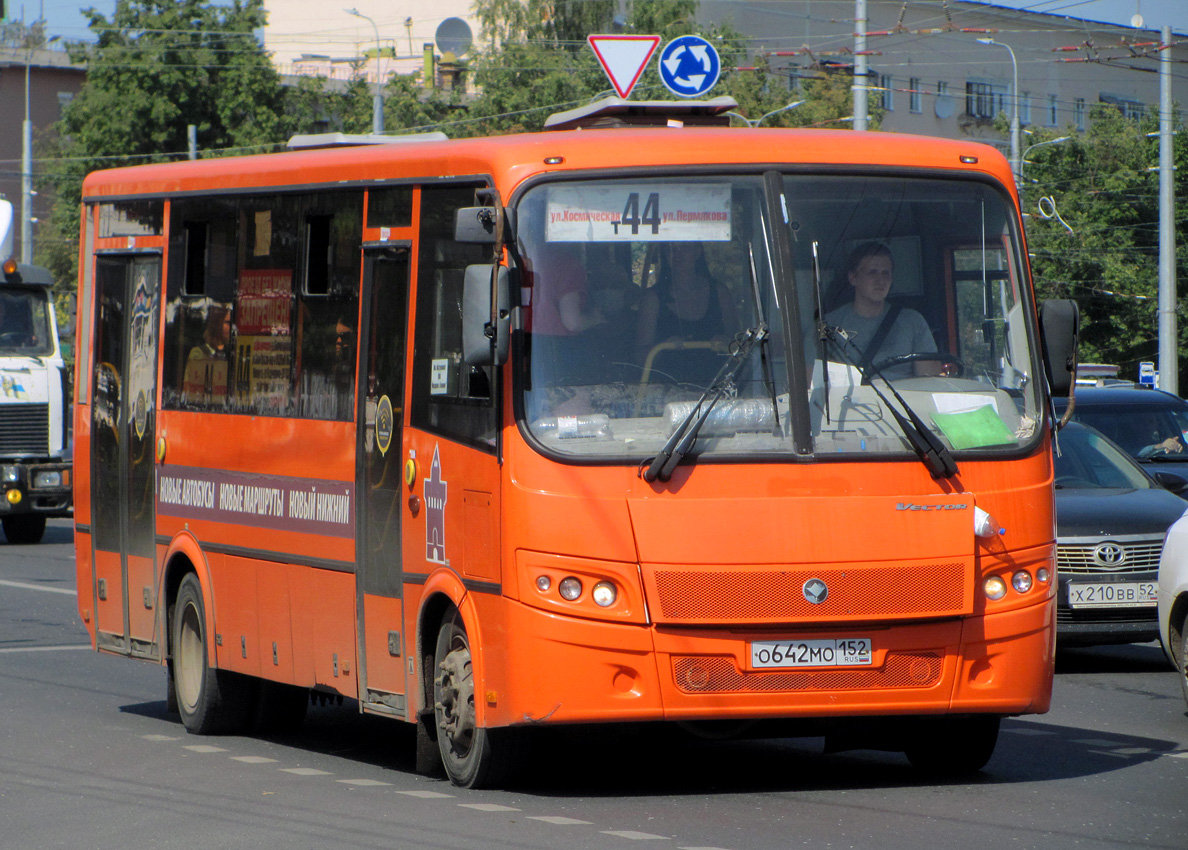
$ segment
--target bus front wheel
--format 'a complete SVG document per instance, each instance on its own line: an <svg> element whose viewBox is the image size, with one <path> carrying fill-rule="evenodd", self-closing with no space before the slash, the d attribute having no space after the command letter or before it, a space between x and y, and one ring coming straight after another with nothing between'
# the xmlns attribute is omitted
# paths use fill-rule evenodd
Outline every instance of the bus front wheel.
<svg viewBox="0 0 1188 850"><path fill-rule="evenodd" d="M181 582L173 608L174 614L171 622L173 681L178 710L186 730L194 734L234 733L246 728L250 719L250 710L254 707L252 679L210 667L208 660L208 634L201 586L196 576L190 572Z"/></svg>
<svg viewBox="0 0 1188 850"><path fill-rule="evenodd" d="M991 757L996 746L1001 719L995 715L965 717L943 717L922 719L911 733L905 753L911 764L919 770L930 775L944 777L956 777L975 773L983 768Z"/></svg>
<svg viewBox="0 0 1188 850"><path fill-rule="evenodd" d="M445 771L453 784L468 788L492 787L508 778L515 756L516 730L483 728L477 725L476 706L476 687L468 635L455 615L445 619L438 633L434 659L433 695L438 748Z"/></svg>

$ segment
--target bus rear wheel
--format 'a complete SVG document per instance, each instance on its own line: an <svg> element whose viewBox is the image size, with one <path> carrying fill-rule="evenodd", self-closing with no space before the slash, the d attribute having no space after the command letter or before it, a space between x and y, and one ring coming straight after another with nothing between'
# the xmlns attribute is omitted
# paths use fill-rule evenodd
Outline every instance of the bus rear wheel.
<svg viewBox="0 0 1188 850"><path fill-rule="evenodd" d="M46 517L34 514L24 514L4 517L0 522L8 542L12 544L35 544L40 542L43 538L46 527Z"/></svg>
<svg viewBox="0 0 1188 850"><path fill-rule="evenodd" d="M958 777L978 772L987 764L996 747L1000 724L999 716L987 716L925 718L920 721L911 733L905 754L914 767L927 774L940 777Z"/></svg>
<svg viewBox="0 0 1188 850"><path fill-rule="evenodd" d="M472 657L467 634L456 615L445 619L438 633L434 659L433 694L438 748L445 771L453 784L468 788L492 787L509 778L515 758L519 735L514 730L478 727L475 703L475 683Z"/></svg>
<svg viewBox="0 0 1188 850"><path fill-rule="evenodd" d="M178 711L187 731L194 734L234 733L246 729L250 720L250 711L255 706L253 682L250 678L212 668L208 661L208 634L201 586L196 576L190 572L181 582L173 608L174 614L171 622L173 679Z"/></svg>

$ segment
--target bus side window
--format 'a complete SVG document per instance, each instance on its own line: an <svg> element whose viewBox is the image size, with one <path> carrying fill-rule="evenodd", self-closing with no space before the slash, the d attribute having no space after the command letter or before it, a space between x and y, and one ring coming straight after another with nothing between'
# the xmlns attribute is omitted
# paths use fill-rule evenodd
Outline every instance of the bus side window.
<svg viewBox="0 0 1188 850"><path fill-rule="evenodd" d="M470 366L462 360L462 307L464 272L467 265L489 262L490 246L457 243L453 239L455 209L474 205L474 186L422 188L416 301L415 356L413 367L413 395L410 414L412 425L463 442L493 448L497 420L492 391L492 368Z"/></svg>
<svg viewBox="0 0 1188 850"><path fill-rule="evenodd" d="M306 418L348 421L353 418L356 357L360 247L362 239L363 196L360 191L312 195L304 216L303 283L299 297L299 350L297 364L297 415Z"/></svg>

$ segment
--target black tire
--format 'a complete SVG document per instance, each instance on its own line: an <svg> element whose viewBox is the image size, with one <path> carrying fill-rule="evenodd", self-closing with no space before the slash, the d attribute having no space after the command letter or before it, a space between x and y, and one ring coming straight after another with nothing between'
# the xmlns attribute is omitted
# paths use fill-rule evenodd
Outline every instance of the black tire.
<svg viewBox="0 0 1188 850"><path fill-rule="evenodd" d="M1178 666L1179 680L1182 692L1186 705L1188 705L1188 619L1181 626L1181 634L1177 668Z"/></svg>
<svg viewBox="0 0 1188 850"><path fill-rule="evenodd" d="M255 715L255 728L260 734L272 736L295 736L302 728L310 701L309 689L286 684L265 680L259 683L259 692Z"/></svg>
<svg viewBox="0 0 1188 850"><path fill-rule="evenodd" d="M433 692L438 749L447 775L453 784L466 788L489 788L502 784L511 776L514 766L519 759L522 737L517 730L481 728L477 726L475 703L475 684L468 638L457 611L453 609L440 627L435 650Z"/></svg>
<svg viewBox="0 0 1188 850"><path fill-rule="evenodd" d="M187 732L202 735L235 733L247 730L256 702L257 689L255 679L210 667L208 660L208 635L201 586L196 576L190 572L181 582L173 609L174 614L170 624L172 661L177 708Z"/></svg>
<svg viewBox="0 0 1188 850"><path fill-rule="evenodd" d="M978 772L988 763L996 746L1001 719L996 716L953 717L922 718L911 733L905 754L914 767L928 775L940 777L959 777Z"/></svg>
<svg viewBox="0 0 1188 850"><path fill-rule="evenodd" d="M46 517L34 514L22 514L13 516L7 516L0 520L5 536L10 544L35 544L40 542L44 535L46 527Z"/></svg>

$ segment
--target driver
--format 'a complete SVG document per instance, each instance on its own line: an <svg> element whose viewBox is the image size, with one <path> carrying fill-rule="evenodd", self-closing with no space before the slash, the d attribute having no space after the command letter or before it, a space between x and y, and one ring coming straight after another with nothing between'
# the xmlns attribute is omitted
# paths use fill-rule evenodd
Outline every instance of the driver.
<svg viewBox="0 0 1188 850"><path fill-rule="evenodd" d="M857 246L851 254L847 266L848 283L854 290L854 300L828 313L825 320L828 325L845 330L848 334L847 353L864 367L869 364L878 365L891 358L911 354L937 352L937 347L925 318L916 310L888 305L886 299L892 285L894 263L890 249L884 243L869 241ZM939 361L918 360L880 370L886 378L891 379L920 375L939 375L942 369ZM872 341L877 341L877 350L868 353L867 349Z"/></svg>

